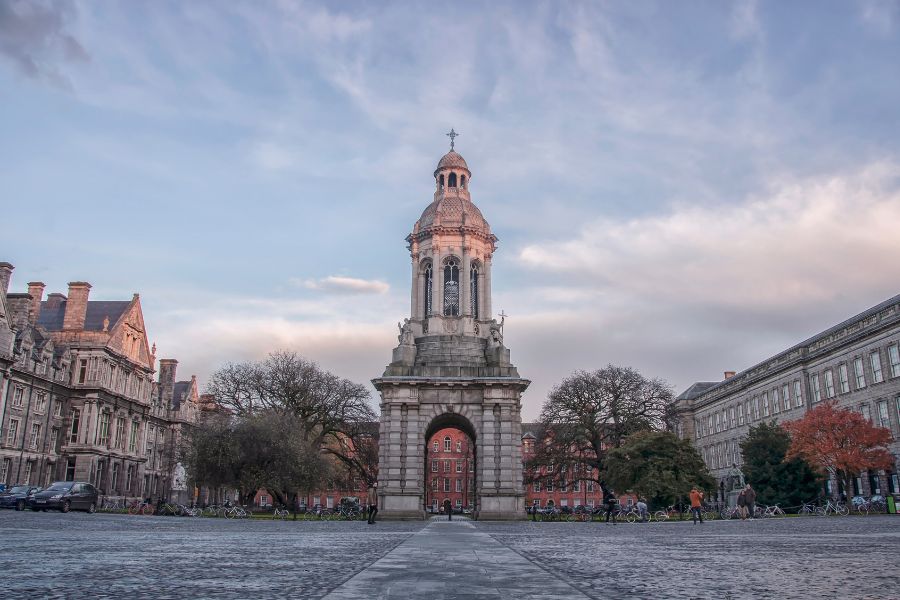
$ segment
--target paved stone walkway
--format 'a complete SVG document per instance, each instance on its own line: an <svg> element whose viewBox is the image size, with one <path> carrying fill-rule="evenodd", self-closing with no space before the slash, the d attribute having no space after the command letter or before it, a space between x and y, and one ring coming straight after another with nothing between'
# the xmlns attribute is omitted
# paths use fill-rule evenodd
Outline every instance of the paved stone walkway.
<svg viewBox="0 0 900 600"><path fill-rule="evenodd" d="M442 518L430 522L425 528L398 546L385 556L326 596L325 600L353 600L361 598L392 600L428 599L433 600L456 599L474 600L487 599L517 599L528 600L562 598L576 600L589 598L570 585L500 543L487 534L479 531L471 521L459 519L448 522Z"/></svg>

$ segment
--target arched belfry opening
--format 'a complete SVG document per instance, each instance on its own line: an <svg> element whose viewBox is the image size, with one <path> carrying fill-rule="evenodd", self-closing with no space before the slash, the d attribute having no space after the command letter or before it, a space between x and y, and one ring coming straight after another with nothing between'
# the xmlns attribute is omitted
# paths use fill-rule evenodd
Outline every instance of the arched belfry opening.
<svg viewBox="0 0 900 600"><path fill-rule="evenodd" d="M436 185L432 201L425 207L406 239L411 260L410 313L399 324L398 341L389 364L373 384L381 396L378 499L383 518L420 519L449 497L453 507L471 511L476 519L518 519L525 518L521 446L521 395L531 383L520 376L503 341L505 318L494 317L491 299L492 259L498 240L480 209L472 201L470 187L472 174L464 158L452 148L439 161L433 175Z"/></svg>

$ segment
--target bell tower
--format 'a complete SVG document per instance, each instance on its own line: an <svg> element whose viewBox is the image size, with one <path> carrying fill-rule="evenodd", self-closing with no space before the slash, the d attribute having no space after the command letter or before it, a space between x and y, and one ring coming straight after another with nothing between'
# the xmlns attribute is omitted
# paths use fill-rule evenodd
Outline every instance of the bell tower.
<svg viewBox="0 0 900 600"><path fill-rule="evenodd" d="M451 150L441 158L433 174L435 187L432 201L424 210L406 239L411 260L411 300L409 317L399 324L398 344L383 375L372 382L381 395L379 492L382 515L386 518L423 518L425 512L424 468L427 458L426 441L438 427L453 426L469 433L475 444L476 515L481 518L506 519L525 518L520 449L521 429L521 394L531 382L520 377L503 342L503 322L493 319L491 301L491 264L498 240L470 195L471 172L462 156L454 150L455 131L451 130Z"/></svg>

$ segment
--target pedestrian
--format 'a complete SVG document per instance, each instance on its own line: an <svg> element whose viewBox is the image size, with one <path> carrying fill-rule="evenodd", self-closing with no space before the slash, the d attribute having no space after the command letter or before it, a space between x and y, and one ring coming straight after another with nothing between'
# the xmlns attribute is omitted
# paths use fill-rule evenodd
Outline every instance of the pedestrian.
<svg viewBox="0 0 900 600"><path fill-rule="evenodd" d="M445 499L443 503L443 506L445 511L448 516L448 521L452 521L452 508L451 503L449 499Z"/></svg>
<svg viewBox="0 0 900 600"><path fill-rule="evenodd" d="M646 522L648 517L648 509L646 499L641 496L636 504L636 508L640 516L642 522Z"/></svg>
<svg viewBox="0 0 900 600"><path fill-rule="evenodd" d="M610 519L610 515L614 513L613 512L615 508L616 502L616 498L614 493L612 489L604 489L603 496L604 501L606 505L605 517L605 521L608 525ZM616 517L617 516L613 515L613 524L616 524Z"/></svg>
<svg viewBox="0 0 900 600"><path fill-rule="evenodd" d="M702 524L703 520L701 511L704 494L693 487L690 492L689 496L690 498L693 523L696 525L698 521Z"/></svg>
<svg viewBox="0 0 900 600"><path fill-rule="evenodd" d="M368 524L374 524L376 515L378 511L377 501L377 482L371 482L368 488L367 493L368 519Z"/></svg>
<svg viewBox="0 0 900 600"><path fill-rule="evenodd" d="M746 508L749 514L750 519L755 519L755 508L756 492L749 483L747 483L745 489Z"/></svg>
<svg viewBox="0 0 900 600"><path fill-rule="evenodd" d="M741 520L745 520L747 517L746 494L746 490L742 489L739 493L737 499L737 504L738 510Z"/></svg>

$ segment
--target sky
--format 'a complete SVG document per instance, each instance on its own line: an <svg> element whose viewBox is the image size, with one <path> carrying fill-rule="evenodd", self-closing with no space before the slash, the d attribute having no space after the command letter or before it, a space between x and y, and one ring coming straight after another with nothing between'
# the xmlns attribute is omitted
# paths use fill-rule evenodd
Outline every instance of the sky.
<svg viewBox="0 0 900 600"><path fill-rule="evenodd" d="M396 342L396 323L409 313L409 257L404 239L433 196L433 168L448 148L447 131L461 132L455 143L472 171L470 192L500 241L493 263L493 308L506 312L505 341L521 374L533 382L523 398L523 418L535 419L550 388L577 370L622 364L667 381L677 394L696 381L717 381L725 370L740 371L900 292L900 1L800 2L304 2L106 2L6 0L0 5L0 259L15 264L11 292L36 279L65 294L68 281L90 281L92 299L127 299L139 292L149 337L161 358L177 357L181 379L195 373L202 381L226 361L255 360L278 348L296 351L335 373L361 383L381 375Z"/></svg>

